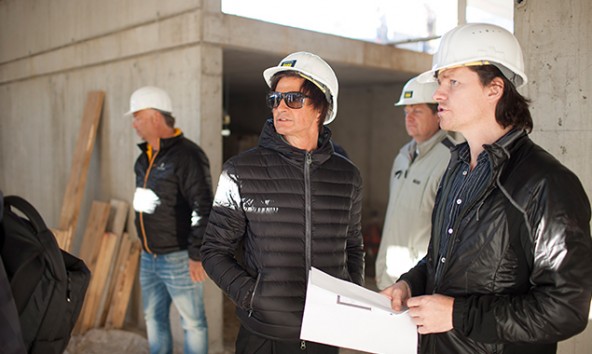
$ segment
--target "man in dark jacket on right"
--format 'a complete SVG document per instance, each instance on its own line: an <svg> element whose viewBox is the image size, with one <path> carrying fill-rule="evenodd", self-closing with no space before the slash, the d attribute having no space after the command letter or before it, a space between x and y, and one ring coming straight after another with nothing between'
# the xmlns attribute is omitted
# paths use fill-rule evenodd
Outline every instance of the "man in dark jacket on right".
<svg viewBox="0 0 592 354"><path fill-rule="evenodd" d="M592 242L590 232L590 203L578 178L551 155L528 138L533 125L526 99L515 89L527 82L520 45L511 33L497 26L484 24L468 24L457 27L443 36L432 70L419 76L418 81L438 80L439 86L433 97L439 103L440 128L462 133L467 142L453 148L450 163L439 188L432 218L432 234L427 256L393 285L381 292L391 298L393 310L407 307L418 328L421 353L538 353L556 353L558 343L582 331L588 322L592 285Z"/></svg>

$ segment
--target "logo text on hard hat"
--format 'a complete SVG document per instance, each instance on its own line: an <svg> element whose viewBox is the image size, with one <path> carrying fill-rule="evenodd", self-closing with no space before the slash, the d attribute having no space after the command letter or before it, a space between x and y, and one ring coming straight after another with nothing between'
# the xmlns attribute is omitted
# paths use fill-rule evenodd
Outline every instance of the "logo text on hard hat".
<svg viewBox="0 0 592 354"><path fill-rule="evenodd" d="M298 60L290 60L288 61L284 61L279 65L282 67L294 67L297 61Z"/></svg>

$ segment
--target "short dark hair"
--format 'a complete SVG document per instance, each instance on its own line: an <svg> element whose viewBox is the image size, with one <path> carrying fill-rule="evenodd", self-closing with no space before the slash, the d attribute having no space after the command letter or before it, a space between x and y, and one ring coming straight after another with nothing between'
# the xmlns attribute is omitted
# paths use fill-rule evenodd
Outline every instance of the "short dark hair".
<svg viewBox="0 0 592 354"><path fill-rule="evenodd" d="M174 128L175 124L175 119L170 112L163 111L161 110L157 110L163 117L165 121L165 122L170 128Z"/></svg>
<svg viewBox="0 0 592 354"><path fill-rule="evenodd" d="M271 79L271 83L270 87L272 91L275 91L277 85L281 78L286 77L294 77L303 78L304 81L300 89L300 92L304 93L312 103L315 109L320 110L321 114L320 114L318 126L320 135L323 130L324 122L329 112L329 103L326 98L325 94L321 90L321 89L312 82L304 78L295 71L282 71L273 75Z"/></svg>
<svg viewBox="0 0 592 354"><path fill-rule="evenodd" d="M530 100L521 95L517 90L514 84L507 78L501 72L495 65L485 65L483 66L469 66L468 68L477 73L483 86L490 84L494 78L499 77L504 81L504 92L497 104L495 113L496 121L504 128L511 126L517 129L526 130L529 134L533 128L533 123L529 108Z"/></svg>

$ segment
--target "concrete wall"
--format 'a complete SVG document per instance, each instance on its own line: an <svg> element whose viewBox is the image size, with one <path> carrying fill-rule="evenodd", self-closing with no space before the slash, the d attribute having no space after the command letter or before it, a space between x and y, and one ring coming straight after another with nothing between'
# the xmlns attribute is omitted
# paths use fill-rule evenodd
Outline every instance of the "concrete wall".
<svg viewBox="0 0 592 354"><path fill-rule="evenodd" d="M133 173L131 167L138 152L134 145L138 141L129 121L121 116L128 108L129 96L134 89L142 85L153 84L167 89L173 98L178 124L188 136L201 144L219 165L220 142L207 140L212 134L203 130L213 128L202 120L202 116L220 112L221 98L221 50L199 43L202 11L200 1L180 1L168 6L137 2L135 7L142 11L132 11L131 3L124 6L117 1L95 2L62 1L58 4L41 1L2 1L0 5L0 85L3 116L1 130L0 184L6 193L20 193L39 206L50 225L56 224L62 199L87 92L91 90L104 90L106 95L98 138L100 160L102 169L91 171L90 176L100 176L100 190L93 190L109 197L128 199L133 192ZM33 31L29 29L30 24L39 24ZM82 16L90 21L78 21ZM218 164L212 170L219 170Z"/></svg>
<svg viewBox="0 0 592 354"><path fill-rule="evenodd" d="M364 202L363 215L366 222L378 218L382 227L388 199L389 177L392 164L401 146L410 139L405 130L403 110L393 104L398 100L403 85L394 85L350 87L344 89L340 99L340 110L337 118L330 126L334 134L334 140L343 146L352 161L358 166L364 177Z"/></svg>
<svg viewBox="0 0 592 354"><path fill-rule="evenodd" d="M62 0L50 1L0 1L0 105L2 109L0 124L0 188L6 194L20 194L36 205L50 227L56 227L58 221L87 93L92 90L105 90L105 102L89 173L89 178L75 244L79 241L91 201L96 199L106 201L113 198L131 201L134 189L133 163L139 152L135 144L139 142L131 125L131 120L122 116L129 108L129 96L137 88L144 85L155 85L166 89L172 97L177 124L189 138L201 145L210 158L214 181L219 173L221 160L220 120L222 115L222 49L201 41L204 17L219 15L219 2L194 0L168 2L150 1L88 1ZM210 328L210 347L213 353L222 351L221 292L209 281L206 287L206 304ZM134 233L131 212L127 230Z"/></svg>
<svg viewBox="0 0 592 354"><path fill-rule="evenodd" d="M588 196L592 196L592 165L589 160L592 149L592 122L589 117L592 110L592 42L589 37L592 32L592 3L588 0L568 0L559 2L551 0L526 0L515 6L515 33L521 44L525 55L526 73L529 79L529 83L522 92L532 99L532 111L534 121L533 140L541 145L577 174L583 184ZM576 353L589 353L592 347L592 323L582 334L560 344L559 353L569 354Z"/></svg>

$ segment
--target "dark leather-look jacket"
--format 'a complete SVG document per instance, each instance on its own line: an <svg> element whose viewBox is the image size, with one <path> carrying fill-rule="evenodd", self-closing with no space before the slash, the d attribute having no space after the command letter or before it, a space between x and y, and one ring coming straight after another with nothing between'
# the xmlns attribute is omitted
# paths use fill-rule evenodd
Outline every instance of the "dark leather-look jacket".
<svg viewBox="0 0 592 354"><path fill-rule="evenodd" d="M278 340L299 340L306 293L308 270L313 266L333 276L359 284L363 283L364 265L363 244L361 232L362 182L358 169L347 159L334 153L330 140L330 131L325 127L316 150L309 152L292 147L275 131L272 121L268 120L263 128L258 147L231 158L224 165L201 251L204 266L209 276L237 304L237 314L243 326L251 331L267 338ZM240 257L235 257L235 250L241 245Z"/></svg>
<svg viewBox="0 0 592 354"><path fill-rule="evenodd" d="M439 239L436 230L440 231L446 210L439 205L448 198L450 176L460 168L457 151L453 150L450 164L439 191L433 216L433 232L428 254L415 268L400 278L411 285L413 296L436 293L454 297L453 318L453 330L444 333L425 335L420 338L420 353L555 353L558 342L582 331L587 326L592 286L592 244L590 232L590 207L588 199L578 178L548 153L531 141L524 131L512 131L504 146L493 144L485 147L492 163L493 176L483 194L473 203L462 210L454 226L445 260L438 259Z"/></svg>
<svg viewBox="0 0 592 354"><path fill-rule="evenodd" d="M147 143L138 144L143 153L137 158L135 165L136 186L150 189L159 197L160 203L152 214L136 212L135 223L144 251L155 254L165 254L182 250L188 250L189 257L193 260L200 261L200 249L205 228L207 224L213 198L211 186L211 178L208 158L200 147L188 139L178 130L177 135L171 138L160 140L160 150L153 155L150 161Z"/></svg>

